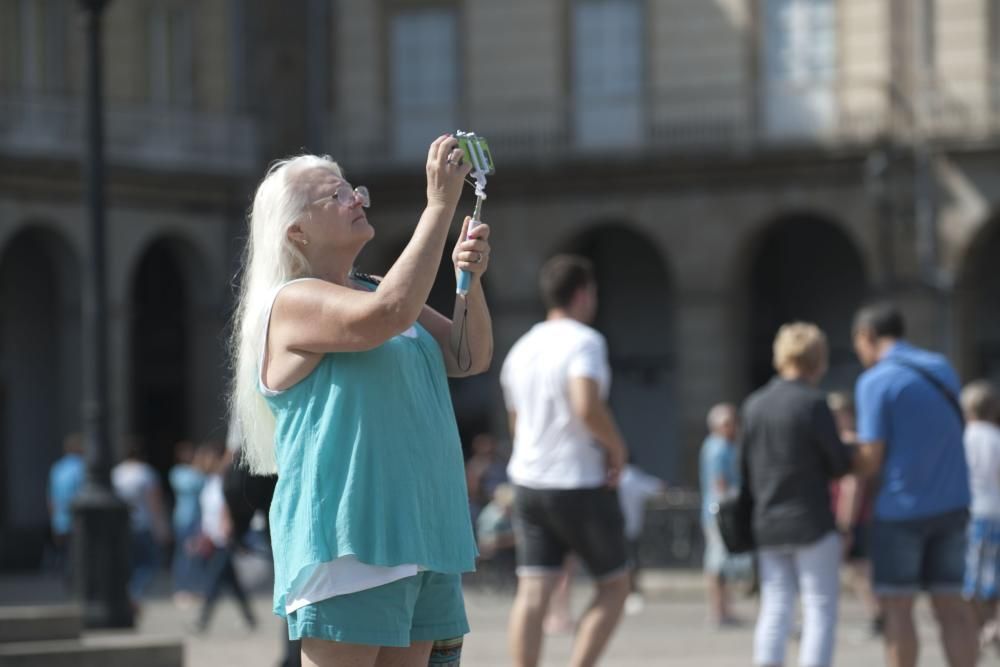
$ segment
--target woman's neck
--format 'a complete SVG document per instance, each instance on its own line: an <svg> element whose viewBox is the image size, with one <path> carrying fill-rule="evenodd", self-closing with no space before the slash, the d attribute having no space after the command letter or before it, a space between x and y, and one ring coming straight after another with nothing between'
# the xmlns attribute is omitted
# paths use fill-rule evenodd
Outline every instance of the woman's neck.
<svg viewBox="0 0 1000 667"><path fill-rule="evenodd" d="M312 270L312 276L326 281L345 286L351 286L351 275L358 253L325 255L321 257L315 257L306 256Z"/></svg>

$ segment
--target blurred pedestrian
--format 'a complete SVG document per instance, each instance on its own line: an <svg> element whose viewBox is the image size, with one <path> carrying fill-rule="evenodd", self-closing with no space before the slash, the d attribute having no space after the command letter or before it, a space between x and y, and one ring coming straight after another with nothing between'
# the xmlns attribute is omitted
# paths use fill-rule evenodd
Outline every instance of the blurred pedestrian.
<svg viewBox="0 0 1000 667"><path fill-rule="evenodd" d="M831 494L836 523L843 542L844 559L848 584L867 612L869 633L873 636L881 636L884 626L884 620L877 599L872 591L869 551L870 534L874 504L872 480L850 472L831 484ZM856 445L856 416L853 397L846 392L831 392L826 399L833 416L841 439L847 444Z"/></svg>
<svg viewBox="0 0 1000 667"><path fill-rule="evenodd" d="M515 490L511 484L500 484L496 488L492 499L479 514L476 526L477 538L481 558L494 561L499 564L513 564L515 541L512 517Z"/></svg>
<svg viewBox="0 0 1000 667"><path fill-rule="evenodd" d="M928 591L950 667L971 667L977 660L977 629L974 611L961 595L965 568L966 530L970 500L968 472L963 445L963 416L958 402L959 382L956 374L944 356L917 348L904 340L905 327L902 315L893 304L881 303L861 309L854 319L853 346L865 370L856 385L859 452L866 474L880 474L881 484L876 500L872 537L873 583L884 613L887 663L892 667L914 667L919 645L913 618L913 603L920 590Z"/></svg>
<svg viewBox="0 0 1000 667"><path fill-rule="evenodd" d="M224 587L231 591L239 606L247 626L253 630L256 626L256 620L245 588L234 565L234 557L238 545L235 539L234 525L226 501L223 488L223 479L232 462L231 453L218 443L200 495L201 532L203 536L206 580L205 597L195 628L198 633L207 631L218 599Z"/></svg>
<svg viewBox="0 0 1000 667"><path fill-rule="evenodd" d="M1000 628L997 621L997 602L1000 595L1000 504L1000 426L996 423L1000 416L1000 398L991 382L980 380L968 384L961 393L961 402L967 423L964 435L964 442L969 472L972 501L963 595L975 605L980 626L980 644L1000 649Z"/></svg>
<svg viewBox="0 0 1000 667"><path fill-rule="evenodd" d="M250 218L250 236L234 330L236 372L233 406L244 441L241 453L252 472L279 474L269 515L275 568L274 611L288 620L290 638L301 638L304 665L426 663L436 640L458 639L468 631L460 573L474 569L476 549L468 505L462 450L446 379L484 372L492 359L492 331L480 278L489 264L489 226L482 224L468 232L468 217L452 254L453 267L473 275L469 295L456 298L454 322L426 306L469 166L453 136L443 135L430 145L426 164L427 204L403 253L382 279L354 272L355 259L375 233L363 209L371 202L366 188L350 186L338 165L326 157L302 156L274 163L258 188ZM460 639L441 651L456 654Z"/></svg>
<svg viewBox="0 0 1000 667"><path fill-rule="evenodd" d="M709 611L709 621L717 628L739 625L740 620L732 614L729 605L727 578L731 573L731 560L718 528L712 507L724 499L737 494L740 483L736 438L738 427L737 407L728 403L720 403L710 409L707 416L708 436L702 445L700 455L701 519L705 543L703 566L707 584Z"/></svg>
<svg viewBox="0 0 1000 667"><path fill-rule="evenodd" d="M625 603L625 613L631 616L642 611L645 601L641 589L639 577L640 572L639 545L645 523L646 506L649 499L666 491L666 485L664 481L643 471L639 466L630 463L625 466L619 481L618 490L619 499L624 521L624 532L629 558L630 580L630 592Z"/></svg>
<svg viewBox="0 0 1000 667"><path fill-rule="evenodd" d="M475 525L479 513L494 497L495 490L507 481L506 462L498 455L496 439L489 433L480 433L473 438L471 444L472 453L465 465L471 517Z"/></svg>
<svg viewBox="0 0 1000 667"><path fill-rule="evenodd" d="M175 501L172 516L174 547L172 567L174 599L179 606L188 606L200 599L204 589L204 583L200 574L200 562L191 551L189 543L196 537L200 529L200 503L199 499L205 479L205 471L200 469L196 457L196 449L193 442L185 440L175 444L175 465L170 469L168 477ZM204 460L204 451L200 455Z"/></svg>
<svg viewBox="0 0 1000 667"><path fill-rule="evenodd" d="M51 567L65 577L68 573L68 559L69 545L72 534L72 504L86 480L86 467L83 455L83 439L79 433L71 433L63 439L63 454L52 466L49 473L48 494L48 505L51 533Z"/></svg>
<svg viewBox="0 0 1000 667"><path fill-rule="evenodd" d="M748 484L753 503L753 533L758 550L761 600L754 640L754 664L760 666L783 666L798 592L803 619L798 663L804 667L828 667L833 664L840 581L841 540L836 530L829 492L830 481L844 475L851 469L851 453L841 440L824 394L817 387L828 368L828 348L825 334L813 324L794 323L781 326L773 344L773 358L777 376L747 399L743 412L741 447L743 483Z"/></svg>
<svg viewBox="0 0 1000 667"><path fill-rule="evenodd" d="M112 481L115 492L128 506L130 519L132 567L129 589L133 607L138 610L161 564L163 552L170 538L170 530L159 477L155 469L146 462L145 451L142 441L136 436L127 437L127 453L125 459L112 469Z"/></svg>
<svg viewBox="0 0 1000 667"><path fill-rule="evenodd" d="M578 556L595 581L595 596L578 623L571 664L595 665L618 623L630 587L622 515L615 488L627 458L626 446L607 403L611 378L605 339L589 325L597 313L597 288L591 262L581 257L560 254L547 261L541 270L541 290L548 316L517 341L503 364L501 379L513 437L513 451L507 472L516 487L514 525L517 536L518 588L511 614L509 640L515 666L528 667L539 664L542 641L542 622L568 553Z"/></svg>

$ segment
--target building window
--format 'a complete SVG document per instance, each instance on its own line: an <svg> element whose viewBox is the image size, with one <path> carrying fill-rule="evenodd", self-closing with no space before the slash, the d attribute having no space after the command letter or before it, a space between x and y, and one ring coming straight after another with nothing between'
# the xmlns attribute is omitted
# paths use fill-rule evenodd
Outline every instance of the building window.
<svg viewBox="0 0 1000 667"><path fill-rule="evenodd" d="M763 0L761 53L763 130L771 138L793 139L814 138L834 130L837 121L835 87L837 72L835 0Z"/></svg>
<svg viewBox="0 0 1000 667"><path fill-rule="evenodd" d="M575 139L578 146L586 148L605 148L636 145L642 139L643 50L641 6L637 0L578 0L573 6L573 90Z"/></svg>
<svg viewBox="0 0 1000 667"><path fill-rule="evenodd" d="M402 159L419 159L426 155L427 147L439 135L456 130L459 87L457 16L453 8L432 7L399 11L391 17L390 32L391 97L394 129L393 146L396 157Z"/></svg>
<svg viewBox="0 0 1000 667"><path fill-rule="evenodd" d="M990 63L996 77L1000 68L1000 0L991 0L988 10L989 17Z"/></svg>
<svg viewBox="0 0 1000 667"><path fill-rule="evenodd" d="M150 101L157 106L184 108L192 106L194 97L193 36L193 25L190 7L185 4L167 3L156 3L151 6L149 17L149 39L148 44Z"/></svg>
<svg viewBox="0 0 1000 667"><path fill-rule="evenodd" d="M67 22L67 3L63 0L15 0L7 4L5 14L12 15L11 25L16 25L12 49L8 49L14 64L8 72L17 86L24 91L32 93L62 93L66 83L65 73L68 65L66 58Z"/></svg>
<svg viewBox="0 0 1000 667"><path fill-rule="evenodd" d="M989 81L991 93L992 107L995 113L1000 111L1000 0L991 0L988 8L989 30L989 52L990 56L989 67L990 77Z"/></svg>
<svg viewBox="0 0 1000 667"><path fill-rule="evenodd" d="M936 0L921 0L917 17L917 38L916 45L919 51L915 56L915 62L926 72L931 72L935 69L937 44L936 35L936 25L937 13Z"/></svg>

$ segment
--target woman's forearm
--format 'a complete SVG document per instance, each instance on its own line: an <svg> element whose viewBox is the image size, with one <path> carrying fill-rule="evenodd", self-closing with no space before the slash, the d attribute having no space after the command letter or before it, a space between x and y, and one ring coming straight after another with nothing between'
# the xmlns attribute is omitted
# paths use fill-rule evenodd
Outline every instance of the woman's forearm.
<svg viewBox="0 0 1000 667"><path fill-rule="evenodd" d="M466 376L485 372L491 364L493 352L493 339L491 318L480 280L474 279L471 283L469 292L464 298L460 296L456 297L455 310L452 320L450 340L451 349L457 360L460 371Z"/></svg>

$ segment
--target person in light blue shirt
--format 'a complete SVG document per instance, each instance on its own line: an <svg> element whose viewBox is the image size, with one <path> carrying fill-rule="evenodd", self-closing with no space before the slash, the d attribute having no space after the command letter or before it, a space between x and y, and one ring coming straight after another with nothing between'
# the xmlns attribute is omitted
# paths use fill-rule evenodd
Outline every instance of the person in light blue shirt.
<svg viewBox="0 0 1000 667"><path fill-rule="evenodd" d="M970 500L969 478L963 445L963 419L958 402L960 387L957 375L944 356L913 346L904 340L905 329L902 315L894 305L882 303L862 309L855 318L853 333L855 351L865 370L856 385L859 451L863 473L880 475L872 531L873 588L880 597L886 617L885 636L890 663L906 667L915 665L918 645L912 613L915 596L921 589L930 593L945 652L952 667L972 667L977 659L976 616L961 595L964 573L966 530Z"/></svg>
<svg viewBox="0 0 1000 667"><path fill-rule="evenodd" d="M82 487L86 477L86 466L83 454L83 441L80 434L74 433L65 437L63 445L64 454L51 467L49 476L48 493L48 502L55 566L59 569L65 569L67 551L72 528L72 503Z"/></svg>
<svg viewBox="0 0 1000 667"><path fill-rule="evenodd" d="M173 580L176 601L181 604L187 602L187 596L192 593L201 593L203 586L198 559L190 552L189 543L198 532L201 520L199 498L205 482L205 473L196 466L195 445L189 441L182 441L175 446L175 458L177 462L169 471L169 481L175 500L172 516L173 529L175 544L173 560Z"/></svg>
<svg viewBox="0 0 1000 667"><path fill-rule="evenodd" d="M726 571L729 558L711 510L712 506L737 491L739 484L739 473L737 452L735 442L738 425L737 409L731 404L723 403L714 406L708 413L707 422L710 433L702 445L700 456L700 476L702 503L702 525L705 538L704 569L707 580L710 620L719 627L738 623L737 619L730 613L726 585Z"/></svg>

